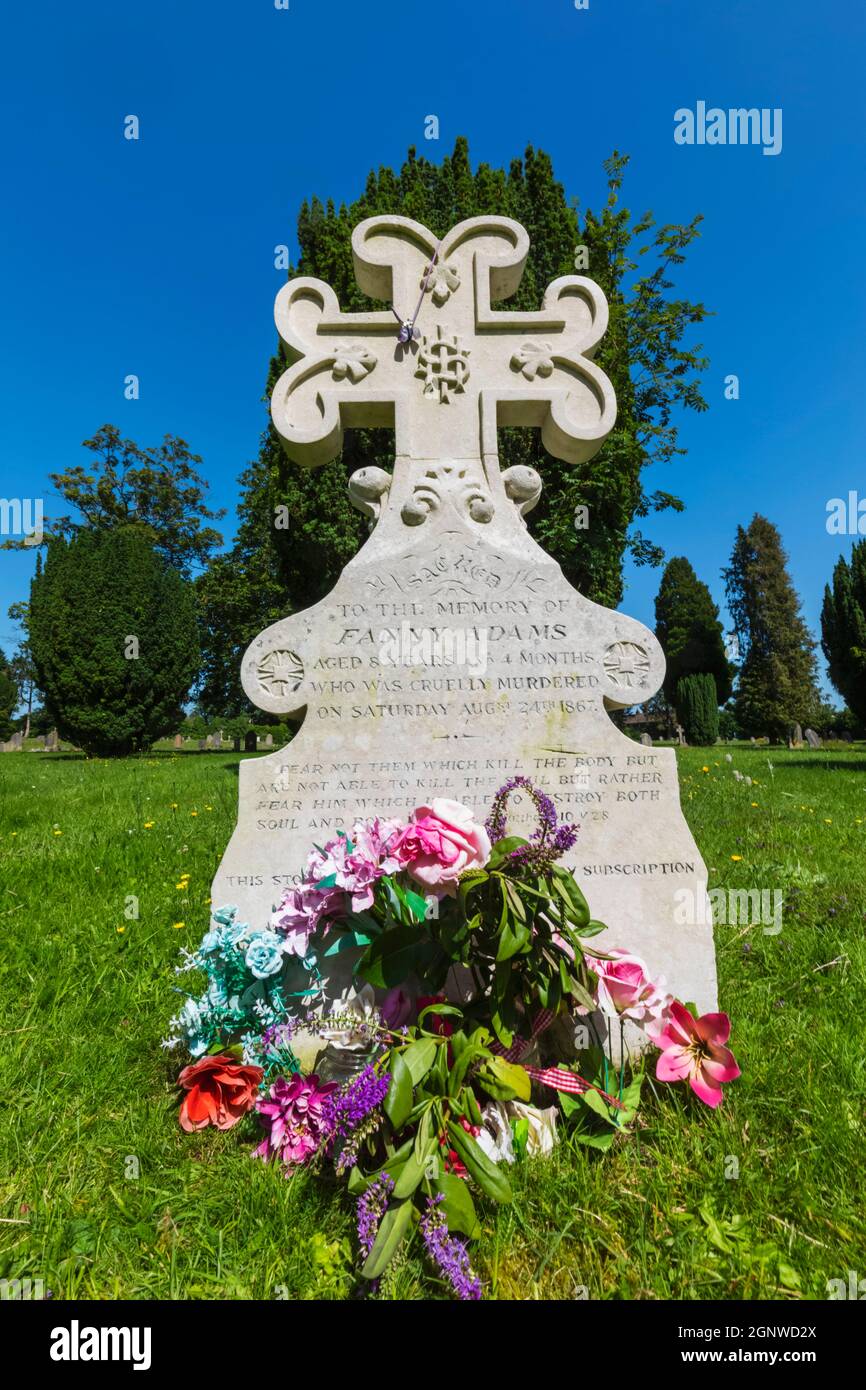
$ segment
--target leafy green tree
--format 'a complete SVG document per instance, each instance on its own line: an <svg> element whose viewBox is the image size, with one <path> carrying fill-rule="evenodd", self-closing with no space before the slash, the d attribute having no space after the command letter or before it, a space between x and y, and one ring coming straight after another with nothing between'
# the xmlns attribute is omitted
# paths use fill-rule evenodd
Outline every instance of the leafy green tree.
<svg viewBox="0 0 866 1390"><path fill-rule="evenodd" d="M832 585L826 585L821 618L823 652L827 660L830 679L860 722L866 721L866 540L854 543L850 561L840 556L833 573Z"/></svg>
<svg viewBox="0 0 866 1390"><path fill-rule="evenodd" d="M49 545L44 568L31 586L29 638L40 689L61 736L95 756L125 755L147 749L156 739L176 732L183 719L183 706L199 662L193 587L153 547L149 527L119 526L105 531L83 530L67 540L56 536Z"/></svg>
<svg viewBox="0 0 866 1390"><path fill-rule="evenodd" d="M571 582L594 600L615 608L622 596L622 562L627 552L639 563L660 563L663 552L631 527L654 511L683 506L667 492L644 492L642 469L680 454L675 417L680 408L705 410L698 377L707 362L687 340L690 329L707 315L703 306L671 295L672 274L699 233L699 217L685 225L657 225L649 212L636 218L620 201L627 158L616 154L605 164L609 194L599 213L570 205L545 153L530 148L506 170L483 164L472 172L466 139L459 138L452 154L437 167L411 150L399 174L386 167L370 173L363 195L348 207L313 200L302 207L298 221L299 263L289 273L319 276L331 284L345 310L360 310L369 304L355 284L350 243L352 229L363 217L396 211L425 223L439 236L463 218L496 213L516 218L528 229L532 245L521 285L508 307L537 310L549 281L575 271L576 247L585 246L588 260L577 265L598 282L609 299L610 326L595 359L612 380L618 399L618 423L600 453L586 465L573 466L547 456L537 431L502 430L499 437L501 465L528 464L539 467L545 484L541 502L529 519L534 535L560 563ZM365 523L348 502L347 477L357 466L393 464L393 436L382 430L348 431L340 459L310 473L288 462L273 428L268 428L240 511L249 520L256 511L255 535L276 554L283 591L293 609L307 606L327 594L365 536ZM291 523L285 532L274 532L273 517L279 503L287 504ZM274 358L268 380L269 393L284 364ZM588 508L588 527L576 524L578 506Z"/></svg>
<svg viewBox="0 0 866 1390"><path fill-rule="evenodd" d="M669 700L674 702L678 683L685 677L699 672L713 675L716 689L716 705L724 704L732 690L731 668L726 656L722 627L716 606L706 585L698 579L690 562L685 557L677 557L670 560L665 570L655 603L656 633L665 654L667 666L664 690Z"/></svg>
<svg viewBox="0 0 866 1390"><path fill-rule="evenodd" d="M728 604L743 657L733 703L737 724L745 736L766 736L783 741L794 723L807 724L817 708L815 644L802 617L799 600L788 573L786 556L777 527L757 513L747 528L738 527L730 565L724 572Z"/></svg>
<svg viewBox="0 0 866 1390"><path fill-rule="evenodd" d="M685 676L678 683L676 690L676 705L688 744L696 746L707 746L715 743L719 735L719 714L715 681L710 673L700 672Z"/></svg>
<svg viewBox="0 0 866 1390"><path fill-rule="evenodd" d="M1 648L0 651L0 739L6 740L10 737L14 727L12 718L19 701L19 689L13 675L13 671Z"/></svg>
<svg viewBox="0 0 866 1390"><path fill-rule="evenodd" d="M104 531L134 524L146 528L154 546L172 566L186 576L205 562L213 550L222 543L222 535L202 521L219 519L225 513L211 511L204 502L208 484L197 470L201 457L191 453L185 441L167 434L160 445L144 448L121 436L116 426L106 424L82 444L96 460L87 468L79 465L48 475L67 503L75 508L78 516L64 515L45 523L45 542L54 537L72 537L88 529Z"/></svg>
<svg viewBox="0 0 866 1390"><path fill-rule="evenodd" d="M206 716L220 719L252 714L253 709L240 684L240 665L246 647L264 628L290 612L275 539L288 515L285 508L270 514L266 483L260 470L253 465L241 475L240 525L234 545L228 553L214 558L195 582L201 651L201 666L196 688L197 704ZM309 556L310 566L315 571L315 555Z"/></svg>

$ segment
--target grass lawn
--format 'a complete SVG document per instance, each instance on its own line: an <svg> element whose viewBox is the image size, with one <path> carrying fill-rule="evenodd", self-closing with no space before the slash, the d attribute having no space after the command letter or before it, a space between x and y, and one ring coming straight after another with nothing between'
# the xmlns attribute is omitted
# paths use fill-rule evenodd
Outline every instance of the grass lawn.
<svg viewBox="0 0 866 1390"><path fill-rule="evenodd" d="M173 969L179 946L196 944L207 924L209 885L236 816L238 754L165 754L113 763L28 752L0 757L1 1082L7 1116L0 1132L0 1276L41 1279L57 1298L315 1298L345 1290L338 1249L334 1273L314 1257L317 1234L334 1243L353 1232L352 1204L339 1190L298 1175L289 1180L249 1157L253 1120L226 1132L181 1133L173 1082L180 1062L158 1046L177 1001ZM758 1298L827 1297L827 1279L866 1275L864 1120L866 1053L863 1019L866 912L866 749L793 751L740 746L679 752L683 807L710 870L710 887L780 889L784 896L783 930L770 936L758 925L717 927L721 1005L733 1018L733 1045L744 1074L714 1114L679 1087L649 1091L639 1133L604 1156L563 1141L552 1158L517 1165L513 1207L485 1210L485 1233L472 1252L488 1297L525 1298ZM425 1298L437 1290L414 1255L395 1276L393 1296ZM139 901L138 920L124 916L130 894ZM735 782L733 768L753 779Z"/></svg>

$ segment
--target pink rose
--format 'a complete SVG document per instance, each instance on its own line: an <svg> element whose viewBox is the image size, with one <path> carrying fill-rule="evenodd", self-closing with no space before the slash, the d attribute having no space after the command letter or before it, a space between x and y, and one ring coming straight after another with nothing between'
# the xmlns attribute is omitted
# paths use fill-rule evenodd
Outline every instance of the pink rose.
<svg viewBox="0 0 866 1390"><path fill-rule="evenodd" d="M666 1015L672 997L665 990L663 981L653 982L649 976L645 963L638 956L617 950L610 952L613 959L606 960L587 958L587 963L599 979L598 1002L603 1005L606 998L617 1013L650 1031L654 1023L659 1023Z"/></svg>
<svg viewBox="0 0 866 1390"><path fill-rule="evenodd" d="M472 812L461 803L445 798L434 800L431 805L416 808L409 824L400 834L391 850L399 862L418 883L436 893L454 895L458 878L468 869L482 867L489 858L491 846L486 830L474 822Z"/></svg>

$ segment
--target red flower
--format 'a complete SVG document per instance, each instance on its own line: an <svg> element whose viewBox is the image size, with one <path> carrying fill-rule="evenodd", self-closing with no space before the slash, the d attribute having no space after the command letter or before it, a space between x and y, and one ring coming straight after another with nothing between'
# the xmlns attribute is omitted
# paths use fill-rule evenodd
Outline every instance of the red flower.
<svg viewBox="0 0 866 1390"><path fill-rule="evenodd" d="M258 1088L263 1078L262 1068L239 1064L224 1056L208 1056L186 1067L178 1076L178 1084L187 1091L181 1106L179 1120L182 1128L188 1132L202 1129L213 1123L220 1130L230 1129L254 1105Z"/></svg>

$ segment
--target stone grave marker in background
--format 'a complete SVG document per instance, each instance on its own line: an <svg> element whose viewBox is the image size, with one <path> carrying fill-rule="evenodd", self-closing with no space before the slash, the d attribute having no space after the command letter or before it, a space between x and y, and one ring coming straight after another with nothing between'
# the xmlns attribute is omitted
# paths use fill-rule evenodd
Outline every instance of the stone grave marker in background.
<svg viewBox="0 0 866 1390"><path fill-rule="evenodd" d="M548 453L577 465L591 460L615 421L612 385L591 359L609 321L605 297L590 279L568 275L552 282L536 312L494 308L517 290L529 248L526 231L510 219L483 216L460 223L439 243L424 226L397 216L371 218L356 227L352 239L356 277L363 293L397 308L343 313L329 285L307 277L291 280L277 295L276 318L288 366L272 392L272 417L289 456L304 467L323 465L340 453L344 426L390 426L395 432L394 472L362 467L349 480L349 496L372 523L371 535L325 600L273 624L250 644L241 666L244 689L256 707L304 722L288 747L240 765L238 823L213 883L213 904L238 903L242 919L264 925L284 888L296 879L311 848L367 815L407 817L415 806L443 796L467 803L483 822L498 786L520 773L551 793L563 817L579 826L578 842L566 860L608 931L592 941L637 950L678 995L704 1011L716 1008L716 972L704 865L681 811L675 752L639 746L613 725L608 712L648 701L662 684L665 660L654 634L637 621L584 599L527 531L525 516L540 496L544 479L526 465L499 470L496 429L509 424L539 427ZM511 829L528 833L535 825L527 797L513 798ZM328 981L332 995L350 980L351 952L342 952ZM413 312L420 295L418 323L398 319Z"/></svg>
<svg viewBox="0 0 866 1390"><path fill-rule="evenodd" d="M184 741L182 735L179 733L175 735L174 742L174 748L178 750L182 749Z"/></svg>
<svg viewBox="0 0 866 1390"><path fill-rule="evenodd" d="M274 740L272 732L265 735L263 744L264 748L268 749L272 749L274 745Z"/></svg>
<svg viewBox="0 0 866 1390"><path fill-rule="evenodd" d="M640 734L640 743L646 747L653 747L653 742L652 737L646 732Z"/></svg>
<svg viewBox="0 0 866 1390"><path fill-rule="evenodd" d="M208 743L206 738L198 739L198 751L204 751L208 748Z"/></svg>
<svg viewBox="0 0 866 1390"><path fill-rule="evenodd" d="M222 731L217 731L212 737L212 747L217 750L221 749L223 737Z"/></svg>
<svg viewBox="0 0 866 1390"><path fill-rule="evenodd" d="M822 740L816 732L810 728L805 729L805 738L808 744L811 749L819 749L823 747Z"/></svg>
<svg viewBox="0 0 866 1390"><path fill-rule="evenodd" d="M244 737L244 751L248 753L253 752L257 752L258 744L256 731L251 729L247 731Z"/></svg>

